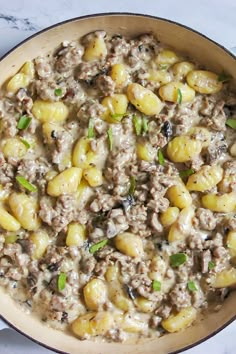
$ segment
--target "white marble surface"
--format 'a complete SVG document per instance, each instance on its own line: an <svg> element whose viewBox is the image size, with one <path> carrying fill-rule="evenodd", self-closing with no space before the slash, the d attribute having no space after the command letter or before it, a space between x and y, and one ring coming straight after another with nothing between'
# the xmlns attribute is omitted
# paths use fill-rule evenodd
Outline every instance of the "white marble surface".
<svg viewBox="0 0 236 354"><path fill-rule="evenodd" d="M39 30L56 23L67 19L88 14L103 12L132 12L149 14L171 19L189 26L203 33L223 45L228 49L236 47L236 0L175 0L121 0L117 1L107 0L88 0L84 1L74 0L49 0L45 1L39 0L0 0L0 57L18 43ZM184 352L186 354L236 354L236 344L234 336L236 333L236 321L218 334L204 343L198 346ZM0 354L21 354L25 353L36 354L46 354L51 352L37 345L10 329L2 329L6 326L0 320Z"/></svg>

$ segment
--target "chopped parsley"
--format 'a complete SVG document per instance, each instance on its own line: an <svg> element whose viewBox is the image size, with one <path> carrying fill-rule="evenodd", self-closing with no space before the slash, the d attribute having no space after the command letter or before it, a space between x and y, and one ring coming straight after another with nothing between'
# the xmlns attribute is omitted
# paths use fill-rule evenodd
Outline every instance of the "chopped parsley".
<svg viewBox="0 0 236 354"><path fill-rule="evenodd" d="M37 191L37 187L32 184L26 180L23 176L16 176L16 179L18 183L26 189L31 192L35 192Z"/></svg>
<svg viewBox="0 0 236 354"><path fill-rule="evenodd" d="M31 122L32 118L26 115L22 115L24 116L21 116L18 122L17 127L20 130L24 130L28 128Z"/></svg>

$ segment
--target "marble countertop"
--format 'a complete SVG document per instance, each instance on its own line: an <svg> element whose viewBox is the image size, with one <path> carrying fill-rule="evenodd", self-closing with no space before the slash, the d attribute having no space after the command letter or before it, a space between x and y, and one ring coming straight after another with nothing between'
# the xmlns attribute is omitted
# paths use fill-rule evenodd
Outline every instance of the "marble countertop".
<svg viewBox="0 0 236 354"><path fill-rule="evenodd" d="M49 0L45 1L39 0L10 0L6 1L0 0L0 56L1 56L21 41L36 32L48 26L67 19L88 14L103 12L130 12L150 14L180 22L197 30L223 45L229 49L236 47L236 26L235 22L236 6L236 0L177 0L134 0L121 0L117 1L105 0L87 0L83 2L78 0ZM184 354L236 354L236 344L234 336L236 333L236 321L212 338L198 346L184 352ZM25 353L36 354L53 353L39 346L12 330L7 328L0 320L0 354L21 354Z"/></svg>

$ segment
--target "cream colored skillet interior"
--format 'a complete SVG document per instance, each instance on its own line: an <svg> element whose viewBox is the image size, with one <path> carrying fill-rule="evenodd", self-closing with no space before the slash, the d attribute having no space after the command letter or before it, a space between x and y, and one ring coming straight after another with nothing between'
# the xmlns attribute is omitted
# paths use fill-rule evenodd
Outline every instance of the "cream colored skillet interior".
<svg viewBox="0 0 236 354"><path fill-rule="evenodd" d="M0 82L1 86L10 76L16 73L25 61L32 59L39 55L44 55L56 47L64 40L75 40L89 32L102 29L111 34L119 33L128 36L134 36L147 32L153 32L161 42L194 59L215 72L227 71L233 78L232 83L236 89L236 58L220 46L201 35L185 27L167 20L153 17L131 14L103 14L70 20L43 31L24 42L4 57L0 63ZM51 349L59 352L89 354L106 354L111 353L134 354L166 354L180 351L208 338L231 322L236 318L236 292L232 292L225 301L220 311L211 314L195 325L182 332L165 336L158 339L131 345L119 343L95 343L91 341L80 341L72 335L49 328L33 316L25 314L1 288L0 293L0 316L12 326L30 338Z"/></svg>

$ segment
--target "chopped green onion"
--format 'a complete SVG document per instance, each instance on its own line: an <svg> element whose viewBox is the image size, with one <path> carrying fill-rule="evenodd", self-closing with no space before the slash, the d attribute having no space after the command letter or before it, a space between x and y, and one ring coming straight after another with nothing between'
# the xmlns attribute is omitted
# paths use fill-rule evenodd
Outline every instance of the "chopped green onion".
<svg viewBox="0 0 236 354"><path fill-rule="evenodd" d="M177 103L180 104L182 103L182 93L180 89L178 87L177 92Z"/></svg>
<svg viewBox="0 0 236 354"><path fill-rule="evenodd" d="M210 270L214 269L215 265L216 264L212 261L211 260L208 264L208 266L209 270Z"/></svg>
<svg viewBox="0 0 236 354"><path fill-rule="evenodd" d="M26 140L22 138L21 137L21 141L27 148L28 150L30 147L30 143Z"/></svg>
<svg viewBox="0 0 236 354"><path fill-rule="evenodd" d="M31 192L35 192L37 191L37 187L30 183L22 176L16 176L16 179L19 184L23 186L23 187Z"/></svg>
<svg viewBox="0 0 236 354"><path fill-rule="evenodd" d="M57 284L58 290L60 291L64 290L66 283L67 275L64 273L60 273L58 277Z"/></svg>
<svg viewBox="0 0 236 354"><path fill-rule="evenodd" d="M110 127L107 131L108 140L109 144L109 150L112 151L113 145L113 137L112 128Z"/></svg>
<svg viewBox="0 0 236 354"><path fill-rule="evenodd" d="M229 247L229 249L233 248L232 245L231 246L228 242L226 245L228 249Z"/></svg>
<svg viewBox="0 0 236 354"><path fill-rule="evenodd" d="M232 77L232 76L223 72L222 73L218 75L218 80L219 82L223 82L223 83L228 81L233 78Z"/></svg>
<svg viewBox="0 0 236 354"><path fill-rule="evenodd" d="M90 138L94 138L95 134L94 129L94 121L91 117L89 120L88 130L88 134L87 137Z"/></svg>
<svg viewBox="0 0 236 354"><path fill-rule="evenodd" d="M136 180L134 176L131 176L130 178L130 182L129 195L132 195L130 196L134 195L134 194L136 187Z"/></svg>
<svg viewBox="0 0 236 354"><path fill-rule="evenodd" d="M111 118L116 119L117 118L121 118L125 116L127 114L123 113L124 114L114 113L116 114L111 114Z"/></svg>
<svg viewBox="0 0 236 354"><path fill-rule="evenodd" d="M160 70L164 70L168 68L168 64L160 64L159 66Z"/></svg>
<svg viewBox="0 0 236 354"><path fill-rule="evenodd" d="M98 250L102 248L108 243L108 239L104 239L106 240L103 240L93 245L89 248L89 252L93 254L98 251Z"/></svg>
<svg viewBox="0 0 236 354"><path fill-rule="evenodd" d="M32 118L26 115L22 115L24 116L21 116L18 122L17 127L18 129L22 130L27 129L31 122Z"/></svg>
<svg viewBox="0 0 236 354"><path fill-rule="evenodd" d="M155 291L160 291L161 289L161 282L157 280L153 280L152 285L152 289Z"/></svg>
<svg viewBox="0 0 236 354"><path fill-rule="evenodd" d="M62 94L62 89L60 88L58 88L54 90L55 97L56 96L61 96Z"/></svg>
<svg viewBox="0 0 236 354"><path fill-rule="evenodd" d="M18 236L16 235L6 235L5 238L4 243L7 244L11 244L15 243L18 238Z"/></svg>
<svg viewBox="0 0 236 354"><path fill-rule="evenodd" d="M179 172L179 175L181 178L190 176L190 175L194 174L194 170L192 169L186 169L188 170L183 170Z"/></svg>
<svg viewBox="0 0 236 354"><path fill-rule="evenodd" d="M133 122L135 130L135 132L137 136L141 135L141 133L145 133L144 134L148 132L148 121L146 117L143 117L141 118L136 115L133 115Z"/></svg>
<svg viewBox="0 0 236 354"><path fill-rule="evenodd" d="M194 281L189 281L187 284L188 289L191 291L197 291L198 289Z"/></svg>
<svg viewBox="0 0 236 354"><path fill-rule="evenodd" d="M159 164L163 166L165 163L165 161L163 153L161 149L159 147L158 152L158 160Z"/></svg>
<svg viewBox="0 0 236 354"><path fill-rule="evenodd" d="M231 128L234 129L236 129L236 119L228 118L230 119L227 119L225 124Z"/></svg>
<svg viewBox="0 0 236 354"><path fill-rule="evenodd" d="M141 134L142 130L142 123L141 118L136 115L133 115L133 122L135 130L135 132L137 136Z"/></svg>
<svg viewBox="0 0 236 354"><path fill-rule="evenodd" d="M178 254L174 254L170 256L170 263L172 267L177 267L183 264L187 261L187 255L183 253L176 253Z"/></svg>
<svg viewBox="0 0 236 354"><path fill-rule="evenodd" d="M148 131L148 121L146 117L143 117L142 120L142 127L143 133L147 133Z"/></svg>

